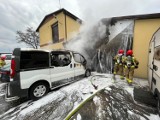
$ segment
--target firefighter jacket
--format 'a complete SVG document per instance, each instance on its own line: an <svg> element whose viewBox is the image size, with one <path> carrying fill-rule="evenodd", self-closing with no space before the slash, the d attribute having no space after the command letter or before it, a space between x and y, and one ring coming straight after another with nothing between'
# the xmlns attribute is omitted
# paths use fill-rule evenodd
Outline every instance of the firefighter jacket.
<svg viewBox="0 0 160 120"><path fill-rule="evenodd" d="M6 63L4 60L0 59L0 68L4 66Z"/></svg>
<svg viewBox="0 0 160 120"><path fill-rule="evenodd" d="M138 68L139 62L134 56L127 56L121 61L123 61L125 68Z"/></svg>
<svg viewBox="0 0 160 120"><path fill-rule="evenodd" d="M116 55L113 59L114 63L118 65L122 65L123 63L124 55L123 54L120 54Z"/></svg>

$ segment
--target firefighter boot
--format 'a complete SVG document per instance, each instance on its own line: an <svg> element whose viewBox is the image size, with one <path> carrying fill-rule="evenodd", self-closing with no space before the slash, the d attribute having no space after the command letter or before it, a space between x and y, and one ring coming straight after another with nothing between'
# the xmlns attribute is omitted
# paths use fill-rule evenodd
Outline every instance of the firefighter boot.
<svg viewBox="0 0 160 120"><path fill-rule="evenodd" d="M120 79L123 80L124 80L124 76L120 76Z"/></svg>
<svg viewBox="0 0 160 120"><path fill-rule="evenodd" d="M127 81L129 85L132 85L133 80L127 78Z"/></svg>

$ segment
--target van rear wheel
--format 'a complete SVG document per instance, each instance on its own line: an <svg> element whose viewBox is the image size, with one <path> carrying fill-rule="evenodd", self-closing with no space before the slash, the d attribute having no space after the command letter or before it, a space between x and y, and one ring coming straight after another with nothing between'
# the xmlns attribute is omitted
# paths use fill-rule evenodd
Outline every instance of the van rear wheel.
<svg viewBox="0 0 160 120"><path fill-rule="evenodd" d="M49 87L46 83L40 82L35 84L31 87L30 92L30 99L35 100L36 100L46 95L49 91Z"/></svg>

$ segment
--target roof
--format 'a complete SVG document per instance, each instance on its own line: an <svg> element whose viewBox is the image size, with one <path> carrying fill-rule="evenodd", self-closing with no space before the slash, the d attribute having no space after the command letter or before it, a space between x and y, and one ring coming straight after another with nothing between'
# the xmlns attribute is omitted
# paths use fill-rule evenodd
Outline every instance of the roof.
<svg viewBox="0 0 160 120"><path fill-rule="evenodd" d="M126 19L132 19L136 20L145 19L153 19L160 18L160 13L154 13L150 14L144 14L134 15L126 16L112 17L113 22L114 21Z"/></svg>
<svg viewBox="0 0 160 120"><path fill-rule="evenodd" d="M51 16L56 15L62 12L63 12L67 15L74 19L75 20L79 20L81 24L82 22L82 20L68 11L63 8L61 9L60 9L56 11L45 16L44 18L36 30L36 32L38 32L40 27L41 27L47 18Z"/></svg>

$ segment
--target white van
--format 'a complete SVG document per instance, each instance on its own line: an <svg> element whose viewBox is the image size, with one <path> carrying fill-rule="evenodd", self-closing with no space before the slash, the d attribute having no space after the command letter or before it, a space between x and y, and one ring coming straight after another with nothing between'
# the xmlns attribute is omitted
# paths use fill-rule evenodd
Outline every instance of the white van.
<svg viewBox="0 0 160 120"><path fill-rule="evenodd" d="M29 49L15 48L13 52L13 54L11 62L11 78L9 84L8 82L6 97L6 101L10 101L15 100L21 97L27 97L34 100L40 98L49 92L49 90L68 84L75 81L77 77L86 76L88 77L91 74L90 69L86 68L86 61L84 57L80 54L76 52L65 50L60 50L54 51L35 49Z"/></svg>
<svg viewBox="0 0 160 120"><path fill-rule="evenodd" d="M149 85L151 90L155 97L157 97L158 101L158 105L159 115L160 113L160 27L154 34L150 42L149 47L149 56L148 67L148 71Z"/></svg>

